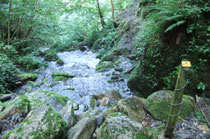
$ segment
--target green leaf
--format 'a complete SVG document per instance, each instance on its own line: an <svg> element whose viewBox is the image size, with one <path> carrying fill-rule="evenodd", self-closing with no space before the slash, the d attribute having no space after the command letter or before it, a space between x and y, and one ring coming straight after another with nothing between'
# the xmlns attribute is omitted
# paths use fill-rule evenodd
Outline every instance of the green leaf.
<svg viewBox="0 0 210 139"><path fill-rule="evenodd" d="M165 33L174 29L174 28L179 26L185 23L187 21L184 20L183 20L176 22L176 23L169 26L165 31Z"/></svg>

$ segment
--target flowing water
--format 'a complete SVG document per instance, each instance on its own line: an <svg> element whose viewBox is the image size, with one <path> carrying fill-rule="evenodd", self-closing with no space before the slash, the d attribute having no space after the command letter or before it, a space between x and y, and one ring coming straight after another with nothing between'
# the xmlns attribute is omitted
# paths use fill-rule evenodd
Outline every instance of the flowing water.
<svg viewBox="0 0 210 139"><path fill-rule="evenodd" d="M90 108L89 102L92 97L92 95L109 91L114 90L118 91L124 98L128 97L132 94L128 88L125 80L111 83L106 82L111 79L110 74L115 70L113 69L107 72L97 72L95 69L100 60L96 58L96 54L88 50L84 51L77 50L77 51L66 52L58 53L58 57L64 61L64 65L60 66L55 63L57 62L48 62L48 67L38 72L39 74L38 78L34 84L39 84L38 86L32 87L28 84L24 85L18 92L29 92L39 90L45 90L52 91L61 95L66 96L72 100L76 103L80 105L80 110L81 112L83 107L83 110L85 106ZM67 81L54 81L52 77L51 78L52 73L56 73L61 72L77 75L73 78L69 78ZM97 108L104 110L106 107L101 106ZM68 90L68 88L74 88L74 90Z"/></svg>

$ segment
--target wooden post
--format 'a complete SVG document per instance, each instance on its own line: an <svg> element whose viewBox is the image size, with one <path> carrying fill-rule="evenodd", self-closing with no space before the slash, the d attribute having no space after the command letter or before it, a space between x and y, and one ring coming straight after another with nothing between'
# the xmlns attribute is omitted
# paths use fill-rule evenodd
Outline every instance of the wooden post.
<svg viewBox="0 0 210 139"><path fill-rule="evenodd" d="M190 61L182 61L181 65L180 74L179 72L178 76L175 89L174 92L173 98L169 113L168 118L167 124L166 126L165 137L170 138L174 137L173 136L173 132L176 121L177 118L180 113L180 107L182 103L182 99L184 92L184 90L187 84L186 76L187 70L188 72L191 66L191 65Z"/></svg>

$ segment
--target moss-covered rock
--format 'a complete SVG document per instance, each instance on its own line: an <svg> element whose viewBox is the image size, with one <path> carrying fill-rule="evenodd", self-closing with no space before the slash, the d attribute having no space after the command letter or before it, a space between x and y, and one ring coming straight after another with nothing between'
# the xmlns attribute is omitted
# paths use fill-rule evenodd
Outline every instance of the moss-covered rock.
<svg viewBox="0 0 210 139"><path fill-rule="evenodd" d="M73 127L69 129L67 137L69 139L91 139L92 136L94 132L96 127L96 123L95 118L91 117L85 117L85 118L81 120Z"/></svg>
<svg viewBox="0 0 210 139"><path fill-rule="evenodd" d="M102 61L104 62L100 62L96 67L96 70L100 72L107 71L111 69L112 68L114 68L114 63L110 61Z"/></svg>
<svg viewBox="0 0 210 139"><path fill-rule="evenodd" d="M21 123L19 127L6 133L2 138L2 139L23 138L35 138L33 139L40 138L47 138L52 139L60 136L64 129L65 123L62 118L58 113L54 112L52 108L48 105L42 105L36 109L33 110L28 114L26 119Z"/></svg>
<svg viewBox="0 0 210 139"><path fill-rule="evenodd" d="M56 93L49 91L36 91L34 92L33 92L27 95L29 98L37 100L41 100L44 103L50 104L52 106L54 110L59 111L62 107L66 105L66 104L69 99L68 97L62 96Z"/></svg>
<svg viewBox="0 0 210 139"><path fill-rule="evenodd" d="M109 115L108 116L105 121L96 132L97 136L98 139L141 139L138 137L143 137L148 138L153 134L151 133L150 133L146 130L144 128L141 124L137 122L132 120L128 117L119 113L113 113Z"/></svg>
<svg viewBox="0 0 210 139"><path fill-rule="evenodd" d="M38 75L39 74L33 73L22 73L17 76L21 79L20 80L24 82L29 81L35 81L37 79Z"/></svg>
<svg viewBox="0 0 210 139"><path fill-rule="evenodd" d="M93 110L97 105L97 103L96 99L92 98L90 101L90 105Z"/></svg>
<svg viewBox="0 0 210 139"><path fill-rule="evenodd" d="M108 117L106 116L109 115L109 114L114 112L118 112L122 113L126 115L133 120L138 122L142 122L142 121L145 117L146 116L146 112L145 112L140 100L136 97L131 97L131 98L120 100L117 105L114 106L108 109L107 110L104 114L104 117Z"/></svg>
<svg viewBox="0 0 210 139"><path fill-rule="evenodd" d="M135 91L134 92L137 96L141 96L146 97L150 95L151 93L155 91L154 88L154 83L150 81L150 80L146 75L145 77L142 73L142 67L139 62L139 64L137 64L134 70L131 74L127 83L127 84L131 91Z"/></svg>
<svg viewBox="0 0 210 139"><path fill-rule="evenodd" d="M142 101L148 110L149 111L152 113L155 118L160 120L165 121L167 120L169 111L171 104L173 96L173 92L171 91L159 91L152 94L144 101ZM193 112L194 111L193 98L189 96L184 95L183 98L183 102L181 106L180 113L179 117L180 115L183 118L187 116Z"/></svg>
<svg viewBox="0 0 210 139"><path fill-rule="evenodd" d="M60 95L49 91L35 91L25 96L21 96L16 98L15 100L8 104L8 105L5 110L3 110L0 114L0 121L5 121L9 117L13 117L18 114L19 115L25 115L24 119L23 119L15 124L14 127L10 127L6 130L10 130L1 138L28 138L26 137L35 138L55 138L59 137L62 132L64 131L64 127L67 125L69 127L73 125L74 121L74 115L73 102L66 97ZM20 125L18 126L15 125ZM15 129L13 130L10 129Z"/></svg>
<svg viewBox="0 0 210 139"><path fill-rule="evenodd" d="M64 81L68 79L69 78L73 78L76 76L74 74L62 73L54 73L53 72L52 77L54 80L55 81Z"/></svg>

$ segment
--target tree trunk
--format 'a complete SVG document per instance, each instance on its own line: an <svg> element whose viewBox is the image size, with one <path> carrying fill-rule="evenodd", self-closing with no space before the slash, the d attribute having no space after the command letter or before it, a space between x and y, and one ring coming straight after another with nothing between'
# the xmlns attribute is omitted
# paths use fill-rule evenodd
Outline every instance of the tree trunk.
<svg viewBox="0 0 210 139"><path fill-rule="evenodd" d="M112 8L112 18L114 24L114 5L113 0L110 0Z"/></svg>
<svg viewBox="0 0 210 139"><path fill-rule="evenodd" d="M106 24L103 18L103 17L100 7L99 0L95 0L97 1L97 7L100 18L102 27L104 27Z"/></svg>
<svg viewBox="0 0 210 139"><path fill-rule="evenodd" d="M7 45L10 45L10 37L11 31L10 33L11 27L11 23L10 25L11 21L11 17L12 7L12 0L10 0L9 8L8 19L8 28L7 26L8 32L7 30L8 34L8 41Z"/></svg>

